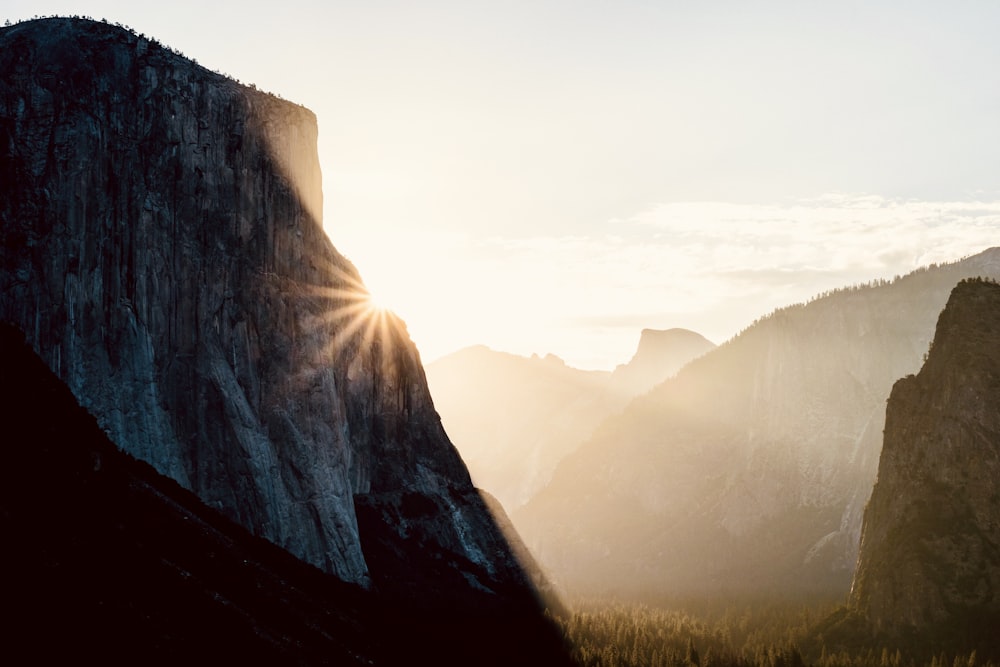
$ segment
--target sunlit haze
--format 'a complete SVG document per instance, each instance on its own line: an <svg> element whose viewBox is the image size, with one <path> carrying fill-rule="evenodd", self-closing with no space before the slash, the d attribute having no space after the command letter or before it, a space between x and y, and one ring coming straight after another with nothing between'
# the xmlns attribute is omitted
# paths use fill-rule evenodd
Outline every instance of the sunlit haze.
<svg viewBox="0 0 1000 667"><path fill-rule="evenodd" d="M521 354L554 353L576 367L609 368L629 360L643 328L689 327L720 344L766 312L832 288L902 274L926 263L954 260L997 244L999 237L1000 86L995 85L995 63L1000 62L1000 6L990 3L872 3L428 2L149 3L4 1L0 15L13 21L37 15L86 15L128 25L223 73L307 106L318 115L325 226L336 247L357 265L373 298L401 315L426 362L473 343Z"/></svg>

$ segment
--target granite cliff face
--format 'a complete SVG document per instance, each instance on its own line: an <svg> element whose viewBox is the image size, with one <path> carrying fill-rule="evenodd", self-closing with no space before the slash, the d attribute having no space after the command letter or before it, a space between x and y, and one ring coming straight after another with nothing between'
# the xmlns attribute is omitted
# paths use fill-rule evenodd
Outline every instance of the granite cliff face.
<svg viewBox="0 0 1000 667"><path fill-rule="evenodd" d="M400 631L378 617L371 593L324 574L205 507L194 495L116 448L66 387L25 344L20 332L0 322L0 427L3 431L7 463L0 472L0 529L7 538L0 556L0 567L10 574L2 596L7 618L0 636L11 652L39 665L94 660L106 664L202 664L206 662L313 665L393 664L380 649L379 635Z"/></svg>
<svg viewBox="0 0 1000 667"><path fill-rule="evenodd" d="M893 281L841 290L806 303L779 310L690 364L599 426L593 437L561 462L548 486L512 516L523 538L557 581L569 592L635 595L794 591L842 595L848 592L856 560L863 512L876 475L887 398L895 379L917 370L934 332L934 323L953 286L965 276L1000 276L1000 249L994 248L956 263L923 269Z"/></svg>
<svg viewBox="0 0 1000 667"><path fill-rule="evenodd" d="M339 581L220 515L177 484L117 448L67 388L24 342L21 332L0 322L0 418L6 463L0 470L0 530L5 537L0 566L7 573L2 604L7 613L0 635L9 653L35 664L177 665L182 664L319 665L568 665L561 639L541 615L522 612L514 616L477 598L472 605L457 587L450 592L460 603L431 610L387 594Z"/></svg>
<svg viewBox="0 0 1000 667"><path fill-rule="evenodd" d="M1000 338L1000 285L981 281L964 281L956 286L939 318L933 344L920 372L895 382L887 405L885 433L876 483L865 513L858 564L850 599L851 607L863 613L875 631L896 635L907 630L925 633L959 625L964 632L987 619L1000 620ZM966 648L983 637L972 637ZM994 624L989 631L996 644Z"/></svg>
<svg viewBox="0 0 1000 667"><path fill-rule="evenodd" d="M330 244L322 229L316 117L309 111L215 74L148 39L105 24L76 19L44 19L0 29L0 319L13 323L121 448L152 465L246 527L346 581L391 585L392 568L408 564L379 558L382 570L372 571L361 540L366 533L390 541L403 538L465 572L468 585L488 590L528 590L522 573L477 494L431 403L419 357L399 320L369 308L357 270ZM397 516L408 501L422 509L403 525L360 525L356 505L365 507L364 517Z"/></svg>

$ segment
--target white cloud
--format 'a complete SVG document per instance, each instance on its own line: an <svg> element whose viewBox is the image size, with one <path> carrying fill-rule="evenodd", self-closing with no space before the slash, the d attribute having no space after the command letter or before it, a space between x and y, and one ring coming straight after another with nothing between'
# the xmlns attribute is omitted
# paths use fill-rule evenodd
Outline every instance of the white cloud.
<svg viewBox="0 0 1000 667"><path fill-rule="evenodd" d="M773 205L747 205L707 202L693 202L658 205L628 220L625 224L656 229L672 242L686 247L699 243L715 249L706 256L710 261L707 271L758 269L817 269L828 272L906 270L931 262L951 260L980 250L1000 233L1000 202L943 202L901 201L872 196L826 195L820 198Z"/></svg>
<svg viewBox="0 0 1000 667"><path fill-rule="evenodd" d="M392 238L351 239L344 251L356 259L362 274L399 292L399 307L427 360L466 345L478 343L521 354L552 352L579 366L609 368L630 358L641 328L687 327L720 343L761 315L829 289L905 273L931 262L953 261L1000 242L1000 202L930 202L900 201L871 196L830 195L770 205L747 205L713 202L683 202L655 206L633 217L609 222L603 235L474 238L469 235L424 235L411 232Z"/></svg>

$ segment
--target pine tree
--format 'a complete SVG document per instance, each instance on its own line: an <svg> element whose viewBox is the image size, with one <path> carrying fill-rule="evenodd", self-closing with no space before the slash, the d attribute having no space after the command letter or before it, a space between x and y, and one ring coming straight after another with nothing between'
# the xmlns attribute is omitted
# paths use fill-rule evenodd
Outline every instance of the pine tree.
<svg viewBox="0 0 1000 667"><path fill-rule="evenodd" d="M689 637L685 658L686 665L691 665L700 666L700 658L698 653L693 644L693 639Z"/></svg>

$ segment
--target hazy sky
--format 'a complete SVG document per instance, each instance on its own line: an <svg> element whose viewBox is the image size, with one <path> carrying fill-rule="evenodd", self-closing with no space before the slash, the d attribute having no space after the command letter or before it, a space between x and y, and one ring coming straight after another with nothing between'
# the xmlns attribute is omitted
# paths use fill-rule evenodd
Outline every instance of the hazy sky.
<svg viewBox="0 0 1000 667"><path fill-rule="evenodd" d="M0 0L0 18L79 14L125 23L210 67L309 107L318 114L327 230L336 246L356 263L374 294L404 317L426 361L474 342L521 354L552 352L581 367L609 368L629 360L642 328L687 327L721 343L760 315L833 287L903 273L928 262L957 259L1000 242L1000 2L546 2L378 2L61 2Z"/></svg>

